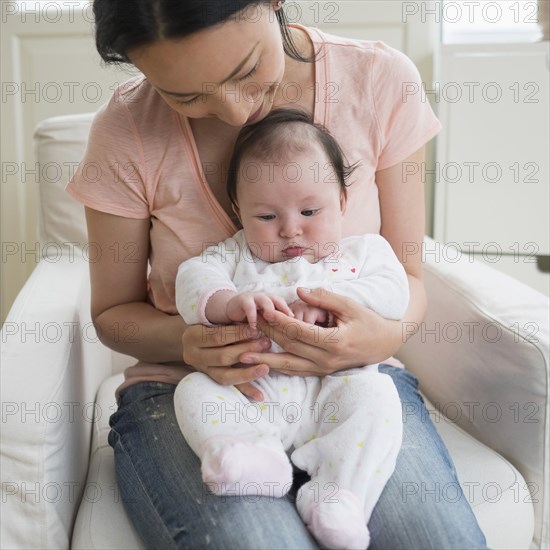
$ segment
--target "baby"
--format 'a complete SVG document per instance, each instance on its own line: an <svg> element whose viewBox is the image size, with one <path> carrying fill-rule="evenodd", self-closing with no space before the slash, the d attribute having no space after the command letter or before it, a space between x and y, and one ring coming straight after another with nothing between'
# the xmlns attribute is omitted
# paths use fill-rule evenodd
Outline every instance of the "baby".
<svg viewBox="0 0 550 550"><path fill-rule="evenodd" d="M388 319L401 319L408 305L408 281L404 270L385 238L374 234L342 238L342 223L347 197L347 181L354 168L347 165L339 145L322 126L312 123L307 115L297 110L276 110L258 124L244 128L239 135L229 170L228 192L243 229L222 243L206 248L202 255L180 264L176 281L176 304L187 324L257 323L257 311L277 310L306 323L315 331L319 325L333 326L332 339L338 339L338 328L327 312L298 300L298 286L321 287L348 297ZM301 516L319 543L326 548L368 548L370 538L367 524L375 504L394 469L402 438L401 404L393 382L376 364L341 371L326 377L291 377L274 371L254 383L266 396L262 403L251 402L234 387L223 387L203 373L191 373L180 382L175 394L176 415L185 438L201 460L203 480L215 494L284 496L292 486L292 463L312 478L298 490L296 505ZM271 350L282 351L274 342Z"/></svg>

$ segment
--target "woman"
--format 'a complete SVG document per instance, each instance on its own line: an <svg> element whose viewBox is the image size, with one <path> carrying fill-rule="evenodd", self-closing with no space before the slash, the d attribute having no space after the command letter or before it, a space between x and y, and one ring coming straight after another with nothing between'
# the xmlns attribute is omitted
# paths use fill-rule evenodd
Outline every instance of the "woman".
<svg viewBox="0 0 550 550"><path fill-rule="evenodd" d="M419 82L418 72L406 57L382 43L343 40L285 22L281 2L250 0L183 0L177 3L166 0L95 0L96 43L105 62L130 62L144 74L121 87L95 118L85 157L68 188L86 207L89 239L101 248L102 256L91 265L92 316L104 344L140 360L125 372L125 381L117 392L119 407L111 419L110 444L114 447L118 482L127 512L149 548L318 548L297 514L292 499L211 497L201 483L200 463L181 436L174 416L173 395L177 382L191 370L201 370L223 385L235 385L253 400L264 397L248 383L274 370L295 375L323 375L358 365L383 362L402 345L402 323L421 323L426 305L420 254L405 256L406 244L414 243L419 251L424 229L423 183L419 176L402 179L405 163L422 163L425 143L441 129L427 104L402 97L403 82ZM407 271L411 300L402 322L387 321L350 300L327 292L301 293L306 303L328 310L337 319L338 329L289 330L285 316L273 314L258 324L289 353L269 354L267 338L255 338L241 327L186 326L175 310L174 283L178 263L233 234L237 229L225 188L227 165L239 128L263 118L273 107L297 107L309 112L341 142L349 162L362 161L350 190L343 234L380 233L389 241ZM380 369L392 376L406 410L404 441L395 470L369 522L372 548L485 548L484 539L465 497L447 503L436 490L458 482L448 454L429 420L412 374L388 364Z"/></svg>

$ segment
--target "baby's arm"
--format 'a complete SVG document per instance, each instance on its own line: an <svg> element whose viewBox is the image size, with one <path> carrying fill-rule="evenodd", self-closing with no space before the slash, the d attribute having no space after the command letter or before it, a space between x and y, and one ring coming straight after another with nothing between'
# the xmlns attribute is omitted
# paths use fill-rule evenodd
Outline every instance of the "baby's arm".
<svg viewBox="0 0 550 550"><path fill-rule="evenodd" d="M271 294L246 292L240 294L232 281L238 262L242 261L241 254L244 243L238 236L208 248L199 256L188 259L179 266L176 281L176 304L178 311L187 324L221 324L247 321L252 324L256 323L258 310L278 310L292 317L292 312L283 298Z"/></svg>
<svg viewBox="0 0 550 550"><path fill-rule="evenodd" d="M230 291L236 295L237 289L232 281L241 251L241 243L232 237L223 242L208 248L199 256L188 259L179 266L175 286L175 300L178 311L188 325L209 324L209 321L205 314L206 306L211 297L224 291Z"/></svg>

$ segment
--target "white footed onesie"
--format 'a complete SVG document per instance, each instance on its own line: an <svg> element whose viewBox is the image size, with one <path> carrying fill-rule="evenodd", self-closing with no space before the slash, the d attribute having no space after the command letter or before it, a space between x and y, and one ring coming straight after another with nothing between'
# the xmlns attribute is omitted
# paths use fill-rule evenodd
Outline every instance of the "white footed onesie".
<svg viewBox="0 0 550 550"><path fill-rule="evenodd" d="M367 548L370 539L367 525L373 509L394 469L402 438L401 402L390 376L379 372L376 364L345 370L326 377L292 377L274 372L253 382L265 396L264 402L252 402L233 386L221 386L203 373L191 373L180 382L175 393L176 416L184 437L201 460L203 480L214 494L274 497L283 497L292 486L292 464L308 473L311 479L298 490L296 505L302 518L319 543L326 548ZM226 241L206 248L202 255L180 264L176 281L176 301L178 309L187 324L210 324L204 315L208 299L220 290L265 292L282 296L289 304L297 300L296 287L323 288L348 297L388 319L400 319L406 311L409 295L406 273L386 240L376 234L348 237L333 245L329 254L314 264L300 256L281 263L267 263L253 255L254 244L247 244L242 230ZM323 330L323 338L338 339L338 328ZM282 351L274 342L271 351Z"/></svg>

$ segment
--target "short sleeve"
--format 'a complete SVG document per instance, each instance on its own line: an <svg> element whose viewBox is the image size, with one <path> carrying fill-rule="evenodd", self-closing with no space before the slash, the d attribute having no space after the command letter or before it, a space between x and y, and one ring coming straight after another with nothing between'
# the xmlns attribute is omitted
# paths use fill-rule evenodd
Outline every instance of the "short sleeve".
<svg viewBox="0 0 550 550"><path fill-rule="evenodd" d="M84 205L100 211L129 218L144 219L149 217L149 207L147 199L146 186L147 179L143 152L137 130L126 103L129 94L134 86L139 86L139 82L130 81L117 89L110 101L97 112L92 123L85 154L67 187L67 192Z"/></svg>
<svg viewBox="0 0 550 550"><path fill-rule="evenodd" d="M381 42L376 42L373 70L372 91L376 116L381 142L381 148L376 169L381 170L392 166L402 161L419 149L441 130L441 124L435 115L423 90L421 77L415 64L403 53Z"/></svg>

